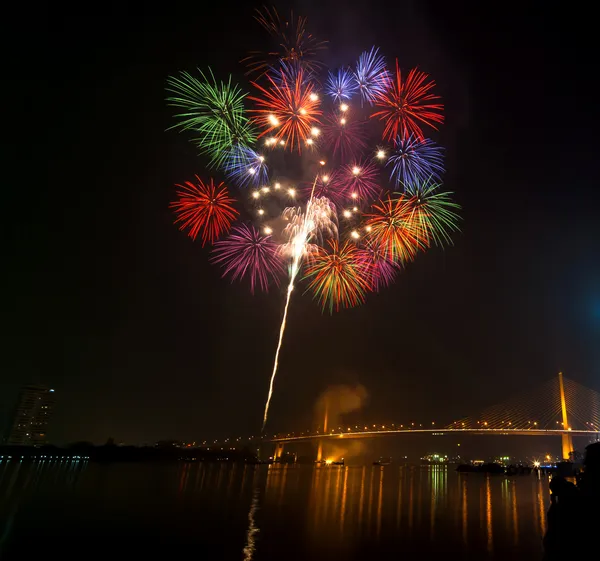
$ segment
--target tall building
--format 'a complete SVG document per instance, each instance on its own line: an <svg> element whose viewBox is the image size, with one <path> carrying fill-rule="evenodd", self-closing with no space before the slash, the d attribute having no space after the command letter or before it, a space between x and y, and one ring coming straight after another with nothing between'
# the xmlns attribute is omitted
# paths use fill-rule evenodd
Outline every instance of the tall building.
<svg viewBox="0 0 600 561"><path fill-rule="evenodd" d="M43 386L29 385L22 388L16 408L10 425L6 443L16 445L32 445L37 446L46 444L48 424L52 414L55 401L55 390Z"/></svg>

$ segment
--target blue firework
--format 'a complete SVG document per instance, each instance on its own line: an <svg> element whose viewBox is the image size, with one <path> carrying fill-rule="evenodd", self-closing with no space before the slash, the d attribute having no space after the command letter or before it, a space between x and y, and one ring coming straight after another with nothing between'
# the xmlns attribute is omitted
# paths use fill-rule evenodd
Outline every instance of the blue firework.
<svg viewBox="0 0 600 561"><path fill-rule="evenodd" d="M358 89L358 84L354 75L350 69L338 69L335 73L329 72L328 79L325 88L325 92L336 102L340 102L351 99L353 95L357 93Z"/></svg>
<svg viewBox="0 0 600 561"><path fill-rule="evenodd" d="M377 96L386 90L389 80L389 73L386 68L383 55L379 55L379 48L372 47L371 51L366 51L361 54L358 61L354 75L361 98L361 103L367 102L371 105Z"/></svg>
<svg viewBox="0 0 600 561"><path fill-rule="evenodd" d="M406 138L397 137L395 144L394 151L390 156L386 165L393 166L389 177L397 185L401 185L406 189L407 185L424 182L429 179L440 180L442 175L445 171L443 148L430 139L419 139L416 135L411 135Z"/></svg>
<svg viewBox="0 0 600 561"><path fill-rule="evenodd" d="M251 148L241 145L237 145L228 152L225 163L225 173L229 179L239 187L247 187L251 186L258 187L265 185L268 181L268 170L264 156L260 155Z"/></svg>

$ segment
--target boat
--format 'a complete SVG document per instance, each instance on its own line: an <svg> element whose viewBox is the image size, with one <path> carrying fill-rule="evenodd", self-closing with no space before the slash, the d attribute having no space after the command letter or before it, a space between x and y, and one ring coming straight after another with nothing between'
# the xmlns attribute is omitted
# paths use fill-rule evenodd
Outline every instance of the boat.
<svg viewBox="0 0 600 561"><path fill-rule="evenodd" d="M382 466L390 465L392 462L391 457L380 457L379 460L373 462L373 465L377 465Z"/></svg>

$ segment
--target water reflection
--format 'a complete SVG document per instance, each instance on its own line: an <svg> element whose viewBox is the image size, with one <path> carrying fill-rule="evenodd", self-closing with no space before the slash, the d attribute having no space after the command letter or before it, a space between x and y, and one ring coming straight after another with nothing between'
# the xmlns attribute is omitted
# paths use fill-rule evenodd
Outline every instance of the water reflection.
<svg viewBox="0 0 600 561"><path fill-rule="evenodd" d="M248 515L248 528L246 536L246 544L243 550L244 561L252 561L256 549L255 536L259 532L255 519L259 504L259 495L260 491L259 487L255 487L252 498L250 509Z"/></svg>
<svg viewBox="0 0 600 561"><path fill-rule="evenodd" d="M375 543L386 541L406 542L412 540L441 546L449 541L462 552L474 554L478 551L486 558L495 556L499 551L508 551L521 545L534 556L541 553L541 542L546 524L546 511L548 507L548 481L527 476L506 477L502 476L471 474L458 474L445 466L391 466L355 467L342 466L314 469L311 485L311 507L306 514L310 522L310 539L315 543L330 543L335 536L358 543L371 540ZM518 512L533 508L534 516L520 517ZM527 536L525 543L521 544L520 535Z"/></svg>

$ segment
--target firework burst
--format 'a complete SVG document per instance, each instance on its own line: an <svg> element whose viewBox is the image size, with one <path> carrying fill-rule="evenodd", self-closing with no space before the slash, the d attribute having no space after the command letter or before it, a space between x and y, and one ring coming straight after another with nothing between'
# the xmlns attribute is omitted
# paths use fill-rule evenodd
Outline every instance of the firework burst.
<svg viewBox="0 0 600 561"><path fill-rule="evenodd" d="M334 157L339 157L343 160L355 158L367 148L367 134L365 121L349 120L344 113L340 114L335 112L326 117L323 127L323 136L325 145L330 150Z"/></svg>
<svg viewBox="0 0 600 561"><path fill-rule="evenodd" d="M418 183L425 181L429 178L440 179L444 171L444 164L443 149L430 139L420 139L413 135L403 138L397 136L393 151L386 164L393 166L389 178L397 185L404 185Z"/></svg>
<svg viewBox="0 0 600 561"><path fill-rule="evenodd" d="M260 155L252 149L245 146L238 145L229 150L224 165L225 172L228 178L240 187L255 186L261 186L267 183L268 179L268 171L264 156Z"/></svg>
<svg viewBox="0 0 600 561"><path fill-rule="evenodd" d="M224 268L223 277L230 276L232 281L239 280L249 276L251 293L254 293L256 286L266 293L271 283L279 286L279 279L285 272L279 252L279 246L272 240L270 235L263 235L256 228L242 224L233 228L230 234L226 239L218 241L214 244L212 262L220 265Z"/></svg>
<svg viewBox="0 0 600 561"><path fill-rule="evenodd" d="M400 269L400 264L385 257L384 253L380 248L373 244L369 244L362 250L362 260L369 266L371 273L370 278L372 291L378 291L392 284L395 280L396 276Z"/></svg>
<svg viewBox="0 0 600 561"><path fill-rule="evenodd" d="M320 41L307 31L305 17L295 18L292 10L289 20L282 20L274 6L271 10L265 6L262 11L257 9L255 19L269 34L276 45L269 51L252 51L241 62L246 64L248 69L247 74L263 74L281 61L300 66L311 72L315 72L323 66L321 62L313 59L319 51L326 48L327 41Z"/></svg>
<svg viewBox="0 0 600 561"><path fill-rule="evenodd" d="M419 238L430 240L440 246L453 243L449 234L459 230L458 225L459 217L456 212L461 206L451 200L451 193L438 191L441 185L430 180L419 183L407 184L405 194L409 197L407 203L411 210L415 226L420 233Z"/></svg>
<svg viewBox="0 0 600 561"><path fill-rule="evenodd" d="M436 101L441 98L431 91L435 86L435 80L428 81L429 75L413 68L403 82L397 59L396 61L396 71L394 79L386 78L387 86L376 93L375 99L376 105L382 109L371 115L372 118L376 117L385 122L383 138L391 141L400 136L404 138L413 135L420 139L424 138L421 125L427 125L437 130L436 123L440 124L444 122L443 109L443 104Z"/></svg>
<svg viewBox="0 0 600 561"><path fill-rule="evenodd" d="M343 202L344 194L339 188L340 185L337 179L338 173L335 169L331 171L325 171L317 176L316 182L312 182L305 185L303 189L303 194L309 199L312 193L315 199L326 198L336 207L333 208L337 209Z"/></svg>
<svg viewBox="0 0 600 561"><path fill-rule="evenodd" d="M236 202L229 194L227 187L222 183L215 185L212 177L206 185L200 178L196 176L197 184L190 182L180 185L176 185L178 200L170 204L177 216L175 223L180 223L180 230L189 229L188 235L194 240L200 232L203 246L207 242L212 243L223 233L229 230L233 221L240 214L232 205Z"/></svg>
<svg viewBox="0 0 600 561"><path fill-rule="evenodd" d="M348 69L338 69L335 73L329 72L327 82L325 86L325 93L330 96L334 102L341 102L349 100L358 92L359 87L354 74Z"/></svg>
<svg viewBox="0 0 600 561"><path fill-rule="evenodd" d="M369 232L368 240L371 245L378 248L384 258L390 261L404 263L414 259L419 249L427 247L429 239L415 218L414 207L407 195L401 195L395 199L389 197L385 200L380 201L372 206L373 212L367 215L366 227Z"/></svg>
<svg viewBox="0 0 600 561"><path fill-rule="evenodd" d="M169 105L183 110L175 115L179 122L171 128L194 132L192 140L199 148L201 153L206 155L210 158L209 166L217 167L223 164L228 149L237 144L249 145L257 139L250 121L245 115L243 102L245 95L238 86L232 85L230 77L228 82L217 82L210 68L208 77L200 70L200 80L186 72L182 72L179 77L168 77L167 82L167 91L174 94L166 98Z"/></svg>
<svg viewBox="0 0 600 561"><path fill-rule="evenodd" d="M356 162L352 164L343 166L341 172L338 176L337 182L344 191L346 198L357 203L363 204L375 197L381 190L378 184L378 178L379 168L371 161L366 160L361 162Z"/></svg>
<svg viewBox="0 0 600 561"><path fill-rule="evenodd" d="M370 268L361 251L352 242L346 242L341 247L337 240L329 240L329 251L321 248L307 265L305 276L310 281L308 287L320 302L323 309L328 308L331 313L335 309L354 307L364 302L365 294L370 290L372 285Z"/></svg>
<svg viewBox="0 0 600 561"><path fill-rule="evenodd" d="M385 92L386 86L389 80L389 73L386 69L384 56L379 54L379 49L374 47L370 51L366 51L361 54L354 73L355 78L361 98L361 103L367 102L370 106L381 95Z"/></svg>
<svg viewBox="0 0 600 561"><path fill-rule="evenodd" d="M289 207L285 209L282 215L287 224L284 230L288 242L281 245L281 253L291 259L299 255L303 258L310 259L318 252L319 247L323 245L325 239L338 239L338 222L335 207L327 197L317 197L314 193L303 210L301 207ZM316 181L314 187L316 188Z"/></svg>
<svg viewBox="0 0 600 561"><path fill-rule="evenodd" d="M312 130L319 125L319 117L322 113L319 109L320 100L312 83L304 79L304 71L301 67L295 72L290 72L284 66L266 75L268 84L265 88L253 81L253 85L261 92L262 97L248 97L256 102L258 108L250 111L255 114L254 120L265 130L260 136L271 133L271 137L278 141L284 140L285 146L289 146L293 150L296 145L299 153L303 144L312 137Z"/></svg>

